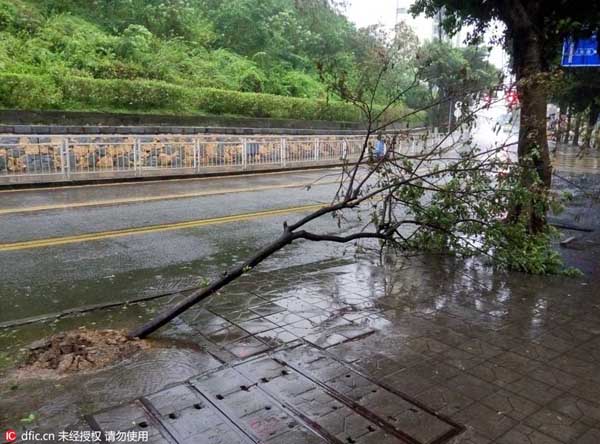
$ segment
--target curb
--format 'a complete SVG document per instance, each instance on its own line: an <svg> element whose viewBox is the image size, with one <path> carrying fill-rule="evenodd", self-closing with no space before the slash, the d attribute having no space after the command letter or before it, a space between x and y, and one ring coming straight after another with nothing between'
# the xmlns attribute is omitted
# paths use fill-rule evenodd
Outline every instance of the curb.
<svg viewBox="0 0 600 444"><path fill-rule="evenodd" d="M64 181L40 182L5 184L0 184L0 191L11 190L23 190L53 188L66 188L78 186L137 183L189 179L229 177L252 175L258 175L268 173L278 173L311 170L328 169L344 166L344 162L320 165L262 169L258 170L245 170L226 172L211 172L191 174L181 174L158 176L125 177L119 178L93 179L72 180Z"/></svg>

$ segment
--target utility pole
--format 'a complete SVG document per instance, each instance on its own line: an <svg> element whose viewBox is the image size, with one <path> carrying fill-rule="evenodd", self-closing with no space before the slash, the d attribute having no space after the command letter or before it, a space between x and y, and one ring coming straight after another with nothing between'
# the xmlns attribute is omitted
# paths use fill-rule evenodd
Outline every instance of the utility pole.
<svg viewBox="0 0 600 444"><path fill-rule="evenodd" d="M440 9L437 14L437 24L436 22L437 29L437 33L438 41L442 43L443 37L443 33L442 24L444 15L443 14L443 9Z"/></svg>
<svg viewBox="0 0 600 444"><path fill-rule="evenodd" d="M399 28L400 23L404 21L404 17L408 13L408 9L405 7L401 7L402 0L396 0L396 14L394 32L395 30L395 37L396 41L398 40L398 36Z"/></svg>

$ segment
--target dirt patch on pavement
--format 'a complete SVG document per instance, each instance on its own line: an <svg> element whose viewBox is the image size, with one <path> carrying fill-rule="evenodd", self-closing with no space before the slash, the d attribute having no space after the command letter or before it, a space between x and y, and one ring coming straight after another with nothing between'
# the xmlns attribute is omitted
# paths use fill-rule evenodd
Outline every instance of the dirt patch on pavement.
<svg viewBox="0 0 600 444"><path fill-rule="evenodd" d="M73 331L60 333L34 343L30 345L24 362L17 371L17 376L25 378L40 377L59 377L76 373L88 372L103 368L113 363L128 357L140 350L150 348L148 341L127 338L125 331L115 330L94 330L80 329Z"/></svg>

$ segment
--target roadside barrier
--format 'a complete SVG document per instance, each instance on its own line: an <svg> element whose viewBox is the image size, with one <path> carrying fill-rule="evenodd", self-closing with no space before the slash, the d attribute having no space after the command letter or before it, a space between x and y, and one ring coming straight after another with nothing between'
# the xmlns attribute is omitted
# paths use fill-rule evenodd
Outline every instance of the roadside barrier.
<svg viewBox="0 0 600 444"><path fill-rule="evenodd" d="M0 184L85 180L97 178L109 178L196 174L213 171L226 172L333 164L356 160L362 151L364 136L289 136L285 137L267 136L250 136L246 138L231 136L205 135L200 136L172 135L129 136L123 135L65 136L41 135L23 136L0 135ZM409 135L403 143L407 151L414 150L419 139L423 140L423 134ZM438 133L431 133L431 137L438 138Z"/></svg>

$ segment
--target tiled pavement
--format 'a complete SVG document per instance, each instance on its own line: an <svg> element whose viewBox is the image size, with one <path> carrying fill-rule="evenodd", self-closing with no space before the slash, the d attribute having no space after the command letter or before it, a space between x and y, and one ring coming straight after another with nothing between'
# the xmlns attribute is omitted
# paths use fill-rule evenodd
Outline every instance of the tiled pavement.
<svg viewBox="0 0 600 444"><path fill-rule="evenodd" d="M150 394L118 408L116 416L129 426L151 428L156 442L224 443L249 442L286 443L420 443L509 444L600 443L600 296L596 281L496 273L476 262L464 264L415 258L394 265L374 266L359 262L352 265L305 267L294 273L253 273L222 294L183 315L167 335L197 339L222 364L160 393ZM87 418L99 429L114 427L115 411L109 409Z"/></svg>

